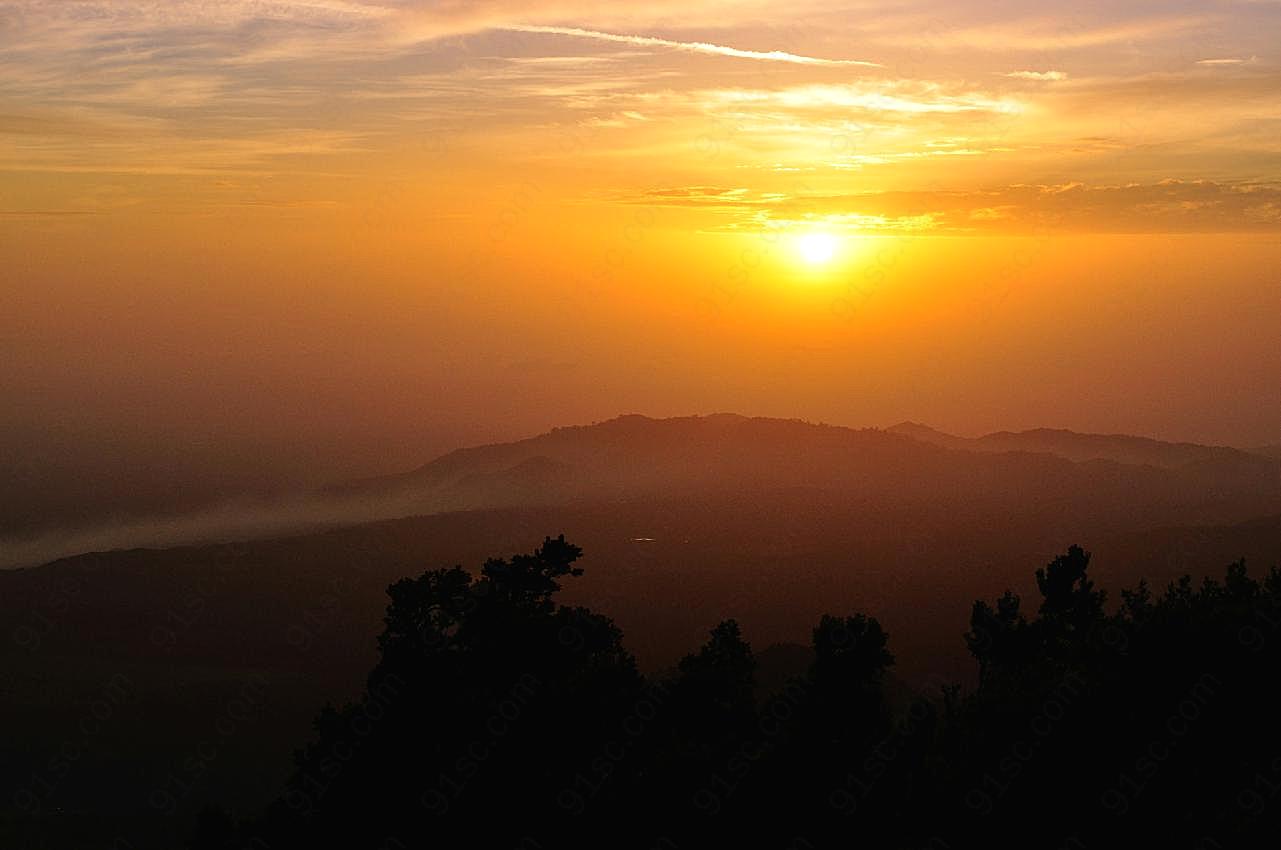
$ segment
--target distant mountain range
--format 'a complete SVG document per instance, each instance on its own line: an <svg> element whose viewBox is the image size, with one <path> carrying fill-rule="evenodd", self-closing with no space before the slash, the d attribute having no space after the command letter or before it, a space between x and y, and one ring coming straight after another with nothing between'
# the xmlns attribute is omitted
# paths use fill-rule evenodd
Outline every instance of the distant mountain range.
<svg viewBox="0 0 1281 850"><path fill-rule="evenodd" d="M1133 436L1085 434L1051 429L995 433L970 440L906 422L885 430L844 428L801 421L719 415L659 419L630 415L587 426L560 428L528 440L456 450L407 473L340 484L323 492L330 497L390 500L431 510L561 504L576 501L797 487L827 490L860 497L937 498L942 494L1027 498L1069 488L1089 489L1100 503L1142 512L1145 506L1184 506L1245 498L1270 500L1281 496L1281 458L1225 447L1166 442Z"/></svg>
<svg viewBox="0 0 1281 850"><path fill-rule="evenodd" d="M86 551L265 538L398 517L494 508L539 507L624 500L716 496L798 488L835 494L847 499L912 500L985 500L1012 509L1058 501L1107 523L1123 518L1124 525L1235 521L1281 509L1281 451L1240 449L1047 429L996 433L972 439L947 434L917 423L903 423L888 429L854 429L799 421L720 414L663 419L629 415L590 425L560 428L526 440L455 450L405 473L336 484L313 493L242 500L154 517L125 514L101 522L47 527L37 537L0 539L0 567L26 565Z"/></svg>
<svg viewBox="0 0 1281 850"><path fill-rule="evenodd" d="M974 438L965 438L945 433L919 423L905 422L889 428L889 432L904 435L920 441L956 450L990 452L1031 452L1052 454L1072 461L1107 460L1126 464L1149 465L1173 469L1195 464L1226 463L1250 464L1255 456L1281 458L1281 447L1262 448L1248 451L1222 446L1211 446L1182 442L1167 442L1149 438L1118 434L1102 434L1080 433L1068 430L1041 428L1017 432L1001 431Z"/></svg>

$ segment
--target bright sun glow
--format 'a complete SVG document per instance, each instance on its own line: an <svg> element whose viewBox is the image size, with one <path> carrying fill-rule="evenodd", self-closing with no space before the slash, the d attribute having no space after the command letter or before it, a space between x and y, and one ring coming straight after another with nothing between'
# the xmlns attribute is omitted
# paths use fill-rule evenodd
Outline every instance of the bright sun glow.
<svg viewBox="0 0 1281 850"><path fill-rule="evenodd" d="M811 265L823 265L830 261L835 255L839 245L837 237L827 233L818 232L801 235L797 241L797 248L804 261Z"/></svg>

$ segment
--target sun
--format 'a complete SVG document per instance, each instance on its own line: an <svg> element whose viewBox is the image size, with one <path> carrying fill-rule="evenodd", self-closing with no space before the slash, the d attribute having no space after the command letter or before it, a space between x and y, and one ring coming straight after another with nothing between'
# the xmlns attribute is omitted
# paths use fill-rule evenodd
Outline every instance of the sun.
<svg viewBox="0 0 1281 850"><path fill-rule="evenodd" d="M802 259L810 265L817 266L824 265L834 258L839 247L839 239L831 233L817 232L800 235L796 241L796 247Z"/></svg>

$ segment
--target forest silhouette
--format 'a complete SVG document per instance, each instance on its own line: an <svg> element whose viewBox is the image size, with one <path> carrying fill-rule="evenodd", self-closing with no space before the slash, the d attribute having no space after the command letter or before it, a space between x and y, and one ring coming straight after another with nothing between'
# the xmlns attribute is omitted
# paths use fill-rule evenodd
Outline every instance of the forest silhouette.
<svg viewBox="0 0 1281 850"><path fill-rule="evenodd" d="M970 690L944 681L911 693L892 680L891 640L876 619L861 613L822 614L813 630L808 669L776 688L763 688L757 658L733 619L716 624L705 643L664 674L643 676L615 624L602 613L557 602L562 583L580 575L580 549L560 536L530 554L486 561L477 576L455 566L391 584L377 663L358 701L321 710L284 793L265 811L238 819L218 809L204 812L193 845L197 850L256 848L577 847L1158 847L1270 847L1281 785L1281 739L1275 683L1281 620L1281 570L1256 579L1237 561L1220 580L1184 578L1155 593L1144 583L1122 592L1114 607L1089 578L1089 554L1076 545L1035 573L1041 600L1032 607L1009 591L993 603L975 600L965 641L979 668L978 684ZM680 586L672 586L669 605L682 605Z"/></svg>

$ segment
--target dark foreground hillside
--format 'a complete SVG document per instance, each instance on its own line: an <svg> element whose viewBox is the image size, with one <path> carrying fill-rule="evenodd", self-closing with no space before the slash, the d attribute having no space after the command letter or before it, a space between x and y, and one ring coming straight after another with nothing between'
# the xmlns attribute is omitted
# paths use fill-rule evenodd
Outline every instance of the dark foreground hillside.
<svg viewBox="0 0 1281 850"><path fill-rule="evenodd" d="M913 694L943 711L942 684L961 685L967 694L981 681L962 633L974 627L968 602L1014 588L1027 600L1041 597L1028 565L1048 557L1021 551L1042 548L1044 529L1006 525L996 536L1005 548L993 548L990 525L978 524L946 545L928 533L943 517L917 506L915 515L851 505L839 512L816 511L812 493L785 512L779 500L755 513L738 503L583 508L578 512L484 512L401 521L293 539L185 550L107 554L5 575L0 604L9 638L4 645L3 821L4 847L182 847L202 809L216 803L237 818L251 818L278 796L320 705L356 699L377 656L375 639L388 585L429 565L481 563L489 548L509 553L552 522L562 521L598 552L555 599L612 614L624 633L627 674L648 687L670 681L668 673L720 618L734 617L738 636L760 649L752 690L758 713L769 695L812 667L812 629L820 613L874 613L896 659L877 698L894 718L915 705ZM1089 566L1112 589L1150 577L1156 589L1199 564L1228 563L1225 553L1249 553L1253 563L1272 563L1281 523L1265 519L1246 525L1153 531L1112 540ZM914 549L877 526L910 518L925 543ZM1149 651L1188 653L1199 649L1161 636ZM1108 710L1135 719L1128 694ZM1048 652L1044 637L1022 645L1031 656ZM460 733L446 725L432 733L454 741ZM1263 691L1269 668L1260 667L1254 682ZM566 718L583 718L584 708L566 708ZM451 689L444 679L431 686L438 694ZM984 672L983 689L993 695L990 672ZM1108 641L1120 634L1106 618ZM467 669L486 676L484 660ZM1267 620L1252 625L1267 636Z"/></svg>

